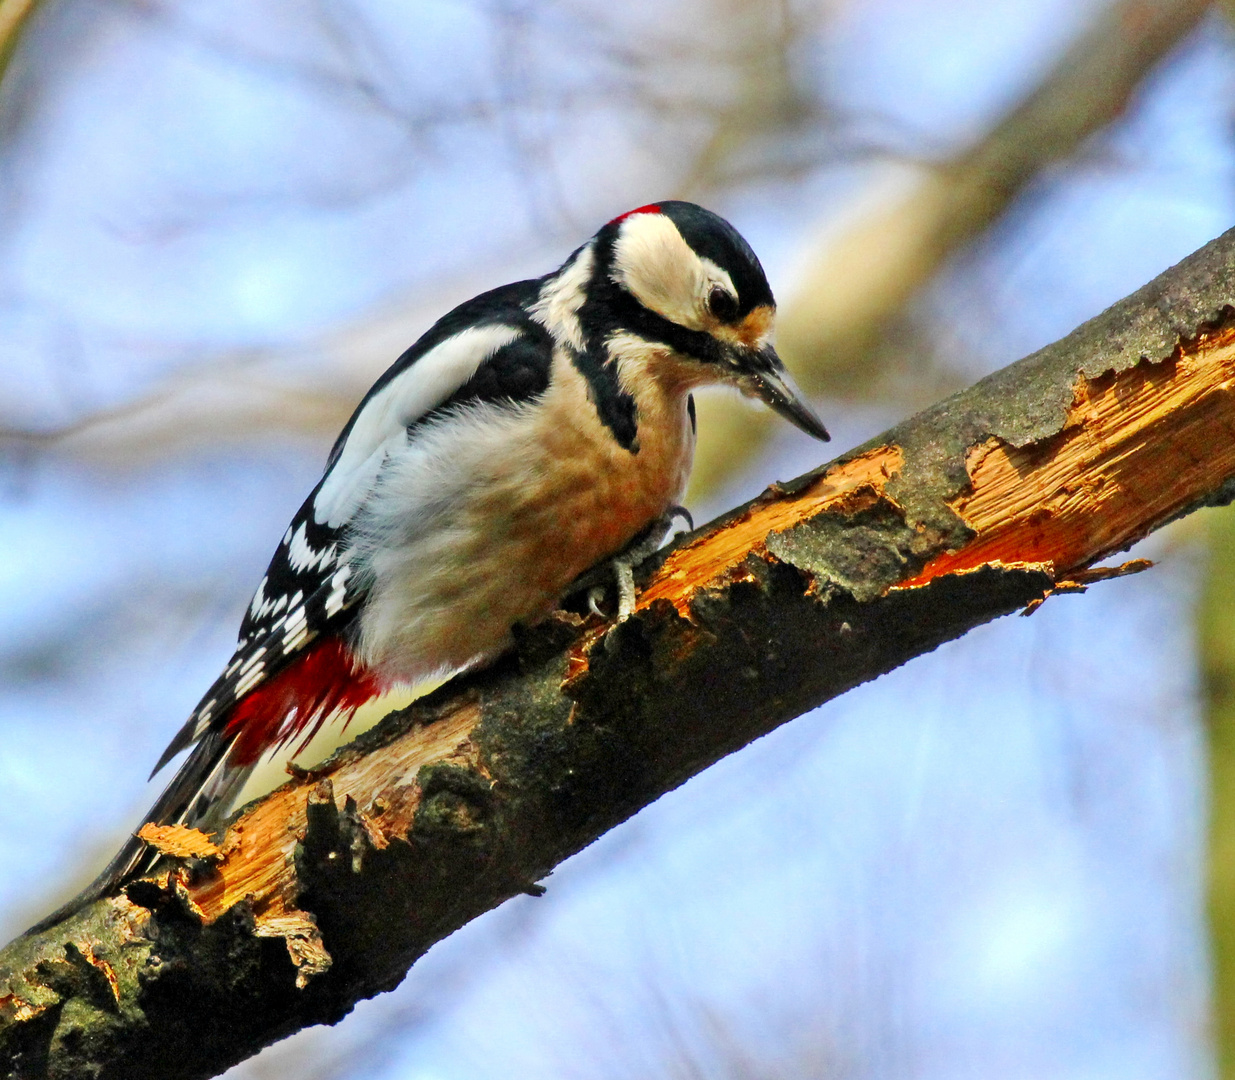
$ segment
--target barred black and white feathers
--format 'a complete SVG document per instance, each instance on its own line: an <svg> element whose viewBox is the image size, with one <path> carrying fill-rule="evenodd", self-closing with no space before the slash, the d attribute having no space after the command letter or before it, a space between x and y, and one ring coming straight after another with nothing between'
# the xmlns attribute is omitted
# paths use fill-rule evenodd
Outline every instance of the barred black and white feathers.
<svg viewBox="0 0 1235 1080"><path fill-rule="evenodd" d="M157 763L155 773L175 755L201 738L219 718L228 716L239 702L289 667L324 636L343 641L367 592L363 567L355 558L355 530L376 494L383 466L416 438L417 428L483 402L515 403L532 399L546 387L553 343L544 327L530 319L525 308L537 295L529 281L491 291L455 309L408 349L369 391L331 450L323 477L291 521L244 615L234 656ZM285 741L301 733L309 721L297 715L271 737ZM251 736L244 749L263 750Z"/></svg>
<svg viewBox="0 0 1235 1080"><path fill-rule="evenodd" d="M245 614L235 653L155 767L188 748L189 755L145 820L217 829L259 758L278 751L291 757L324 722L342 719L391 686L458 670L503 650L514 625L543 617L582 572L620 552L678 502L686 484L694 448L693 387L726 382L760 398L814 436L827 438L822 425L796 393L771 345L775 303L755 254L728 222L690 203L667 202L639 208L608 223L553 274L486 292L451 311L399 358L366 395L335 444L322 477L286 530ZM43 926L149 868L155 858L134 838L89 888Z"/></svg>

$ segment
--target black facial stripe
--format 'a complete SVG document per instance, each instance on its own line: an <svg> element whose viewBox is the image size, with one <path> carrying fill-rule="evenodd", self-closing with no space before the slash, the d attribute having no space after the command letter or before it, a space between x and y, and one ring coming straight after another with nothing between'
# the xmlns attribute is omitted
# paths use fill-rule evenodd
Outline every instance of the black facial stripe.
<svg viewBox="0 0 1235 1080"><path fill-rule="evenodd" d="M707 332L686 328L646 308L624 287L612 280L615 243L626 216L601 227L593 241L594 267L578 317L585 343L583 351L573 355L574 363L586 380L599 416L622 446L637 451L637 410L633 399L620 388L615 364L611 361L605 344L616 334L631 333L645 340L666 346L703 364L727 365L739 357L745 367L763 366L763 359L748 349L731 349ZM736 311L720 313L735 323L759 306L774 307L774 300L759 260L741 235L727 221L693 204L671 200L658 204L691 249L728 273L737 293Z"/></svg>
<svg viewBox="0 0 1235 1080"><path fill-rule="evenodd" d="M668 346L703 363L720 364L725 356L722 344L708 332L689 329L673 322L641 304L634 296L622 288L614 286L609 305L615 316L613 329L630 331L647 340Z"/></svg>
<svg viewBox="0 0 1235 1080"><path fill-rule="evenodd" d="M738 293L740 316L762 305L774 306L774 300L763 269L756 255L744 238L724 219L694 204L675 200L668 200L659 204L663 214L671 220L688 245L699 255L712 261L728 273Z"/></svg>
<svg viewBox="0 0 1235 1080"><path fill-rule="evenodd" d="M664 344L703 363L722 364L735 355L746 361L748 350L732 351L707 332L688 329L646 308L624 287L612 280L614 252L621 222L610 223L601 229L594 242L595 265L588 291L590 299L580 314L589 343L625 329L649 341ZM759 261L742 236L724 219L691 203L668 200L658 204L693 250L728 272L738 294L736 309L729 321L736 323L760 305L774 307L774 299Z"/></svg>
<svg viewBox="0 0 1235 1080"><path fill-rule="evenodd" d="M648 309L623 287L610 278L615 230L606 227L597 238L595 268L587 290L587 299L578 314L586 345L583 352L574 354L574 363L586 380L599 417L610 429L621 446L637 453L638 414L634 399L621 389L615 364L610 359L606 343L614 334L631 333L650 342L664 345L704 363L720 364L725 359L722 345L708 333L683 327Z"/></svg>
<svg viewBox="0 0 1235 1080"><path fill-rule="evenodd" d="M610 429L619 445L633 453L637 453L637 409L633 398L621 389L615 365L608 362L608 353L601 338L594 338L589 335L587 348L581 353L573 352L573 362L588 383L589 393L601 421Z"/></svg>
<svg viewBox="0 0 1235 1080"><path fill-rule="evenodd" d="M577 314L584 341L583 351L571 350L572 362L588 384L589 396L602 423L608 427L619 445L633 453L637 451L637 410L633 398L623 391L618 380L616 368L610 363L605 343L610 333L618 326L605 308L618 290L608 279L615 229L606 225L595 241L593 272L586 289L586 299Z"/></svg>

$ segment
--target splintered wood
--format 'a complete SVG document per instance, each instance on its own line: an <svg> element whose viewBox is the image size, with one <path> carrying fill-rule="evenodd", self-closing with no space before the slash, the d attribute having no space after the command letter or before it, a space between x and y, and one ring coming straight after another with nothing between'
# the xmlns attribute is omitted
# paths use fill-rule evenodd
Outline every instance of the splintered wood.
<svg viewBox="0 0 1235 1080"><path fill-rule="evenodd" d="M294 910L292 854L306 827L306 802L315 782L307 780L283 786L249 810L228 831L224 859L213 873L188 890L208 922L219 916L246 897L253 903L260 927L264 920L276 926ZM475 704L462 700L452 712L433 723L408 730L380 752L346 760L330 772L336 803L341 807L349 794L367 814L367 821L385 840L407 835L419 797L413 781L422 764L458 760L474 764L468 739L481 716Z"/></svg>
<svg viewBox="0 0 1235 1080"><path fill-rule="evenodd" d="M733 579L748 555L766 553L765 541L769 534L783 531L833 508L852 512L879 499L888 481L900 471L904 460L901 448L886 444L834 467L792 495L778 495L773 488L771 497L751 505L743 514L672 553L636 601L639 610L659 599L668 599L684 616L688 614L691 596L701 587L715 587Z"/></svg>
<svg viewBox="0 0 1235 1080"><path fill-rule="evenodd" d="M204 832L181 825L157 825L153 823L145 823L136 835L161 853L181 858L215 859L221 855L221 850Z"/></svg>
<svg viewBox="0 0 1235 1080"><path fill-rule="evenodd" d="M977 535L962 548L936 557L906 587L924 583L939 575L993 563L1036 563L1049 565L1060 576L1124 548L1220 485L1235 469L1235 329L1229 328L1182 348L1162 362L1143 361L1126 370L1079 381L1066 421L1057 435L1020 449L993 438L971 448L966 462L971 484L950 506Z"/></svg>
<svg viewBox="0 0 1235 1080"><path fill-rule="evenodd" d="M969 449L965 460L971 484L948 504L975 534L966 544L933 557L920 573L894 587L917 587L943 574L964 572L991 565L1040 567L1061 582L1083 583L1076 571L1131 543L1235 474L1235 330L1228 329L1176 350L1170 358L1078 381L1072 405L1057 434L1020 449L992 437ZM695 592L740 580L750 554L767 556L766 538L829 511L850 514L889 496L884 489L904 468L904 450L889 443L836 465L794 493L774 489L739 515L670 554L637 601L638 610L665 599L686 617ZM290 859L306 822L305 805L313 778L301 778L257 804L230 828L217 870L189 887L192 899L209 921L248 897L265 932L277 933L295 922L295 873ZM478 767L470 736L481 717L478 705L461 699L434 722L411 728L378 753L346 759L329 772L338 806L350 793L357 801L377 847L408 833L420 794L414 779L421 765L450 760ZM573 664L587 666L586 650L573 650ZM186 838L159 835L160 847Z"/></svg>

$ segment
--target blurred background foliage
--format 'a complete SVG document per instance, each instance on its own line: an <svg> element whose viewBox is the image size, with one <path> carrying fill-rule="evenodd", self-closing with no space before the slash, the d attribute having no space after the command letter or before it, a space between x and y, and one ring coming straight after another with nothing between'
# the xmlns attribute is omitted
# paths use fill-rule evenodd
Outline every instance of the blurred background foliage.
<svg viewBox="0 0 1235 1080"><path fill-rule="evenodd" d="M145 772L227 655L248 594L337 431L371 380L440 313L483 288L546 271L615 212L669 195L702 201L730 217L759 250L781 302L780 347L844 447L1068 331L1233 223L1234 7L1172 0L679 0L614 4L591 0L212 0L0 0L0 932L15 933L95 871L150 798ZM697 778L559 869L544 900L517 899L433 949L395 993L363 1005L337 1030L304 1032L233 1071L236 1078L781 1077L1235 1077L1235 714L1235 513L1187 520L1143 546L1159 568L981 630L797 721ZM700 402L700 454L689 502L698 520L818 462L810 442L732 397Z"/></svg>

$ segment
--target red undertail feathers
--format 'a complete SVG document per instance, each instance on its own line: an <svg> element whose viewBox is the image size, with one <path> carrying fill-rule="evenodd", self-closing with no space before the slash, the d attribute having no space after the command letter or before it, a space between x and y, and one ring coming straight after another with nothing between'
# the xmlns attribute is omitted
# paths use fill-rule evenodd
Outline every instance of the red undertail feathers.
<svg viewBox="0 0 1235 1080"><path fill-rule="evenodd" d="M342 713L346 723L356 708L379 695L383 688L377 676L358 662L341 638L329 636L306 648L291 665L253 690L235 705L224 729L225 738L233 740L228 756L230 766L251 765L268 750L301 738L296 753L303 749L332 714Z"/></svg>

